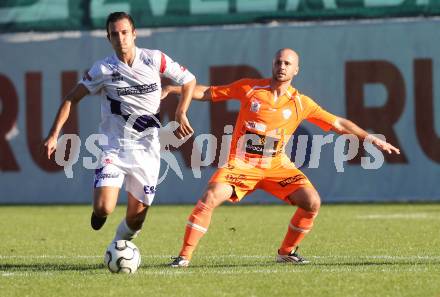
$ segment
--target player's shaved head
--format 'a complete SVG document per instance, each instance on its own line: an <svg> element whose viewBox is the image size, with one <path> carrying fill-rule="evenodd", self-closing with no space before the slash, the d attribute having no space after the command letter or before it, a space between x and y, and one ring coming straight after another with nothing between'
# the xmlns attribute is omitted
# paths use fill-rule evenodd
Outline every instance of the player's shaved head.
<svg viewBox="0 0 440 297"><path fill-rule="evenodd" d="M299 63L299 57L297 53L293 50L289 48L281 48L283 49L279 49L276 53L274 59L282 55L285 55L290 56L294 59L296 59Z"/></svg>
<svg viewBox="0 0 440 297"><path fill-rule="evenodd" d="M272 72L274 81L284 82L291 81L295 75L297 75L299 68L299 57L297 53L293 50L289 48L283 48L278 50L275 55L273 59L273 65Z"/></svg>

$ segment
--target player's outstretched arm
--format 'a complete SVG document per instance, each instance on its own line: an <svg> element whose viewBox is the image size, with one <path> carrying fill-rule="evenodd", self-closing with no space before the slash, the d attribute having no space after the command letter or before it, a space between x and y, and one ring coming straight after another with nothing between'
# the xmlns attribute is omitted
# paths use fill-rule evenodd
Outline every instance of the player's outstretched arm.
<svg viewBox="0 0 440 297"><path fill-rule="evenodd" d="M211 100L211 97L210 86L200 85L196 85L194 89L193 95L193 99L201 101L207 101ZM165 99L169 94L182 94L182 88L179 86L169 85L162 87L162 92L161 99Z"/></svg>
<svg viewBox="0 0 440 297"><path fill-rule="evenodd" d="M50 131L44 143L44 149L48 159L54 151L55 151L58 137L63 126L67 120L69 116L72 105L77 103L85 96L89 93L88 89L82 84L78 84L65 98L60 107L57 114Z"/></svg>
<svg viewBox="0 0 440 297"><path fill-rule="evenodd" d="M389 153L389 154L393 153L400 154L400 150L392 145L370 134L351 121L344 118L338 117L335 122L332 129L335 132L341 134L352 134L356 135L359 139L368 141L370 142L380 149Z"/></svg>

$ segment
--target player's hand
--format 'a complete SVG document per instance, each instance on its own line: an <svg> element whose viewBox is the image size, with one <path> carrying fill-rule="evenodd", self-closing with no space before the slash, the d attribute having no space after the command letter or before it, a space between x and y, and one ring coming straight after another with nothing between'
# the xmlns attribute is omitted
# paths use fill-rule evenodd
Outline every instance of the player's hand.
<svg viewBox="0 0 440 297"><path fill-rule="evenodd" d="M179 139L183 138L190 135L194 133L194 131L190 124L188 119L186 115L186 113L176 113L176 120L179 124L180 125L178 129L176 129L175 134Z"/></svg>
<svg viewBox="0 0 440 297"><path fill-rule="evenodd" d="M57 142L57 138L53 136L49 136L45 141L43 147L44 145L44 152L48 159L50 159L50 157L55 150L56 150Z"/></svg>
<svg viewBox="0 0 440 297"><path fill-rule="evenodd" d="M371 142L374 145L383 151L385 151L391 154L393 153L400 154L400 150L387 142L376 137L372 135L369 135L366 139L366 140Z"/></svg>

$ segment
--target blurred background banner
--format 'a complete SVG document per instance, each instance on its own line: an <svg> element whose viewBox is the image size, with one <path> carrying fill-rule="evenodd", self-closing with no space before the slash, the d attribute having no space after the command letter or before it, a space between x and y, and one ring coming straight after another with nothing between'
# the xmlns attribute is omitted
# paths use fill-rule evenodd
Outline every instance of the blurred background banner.
<svg viewBox="0 0 440 297"><path fill-rule="evenodd" d="M436 187L440 174L440 106L438 98L440 61L437 56L440 50L440 21L433 19L416 19L412 20L381 20L265 25L260 24L226 27L159 29L138 29L137 46L160 49L192 71L201 84L224 84L243 77L270 77L272 56L281 47L291 47L300 54L300 72L294 83L299 90L313 98L331 112L351 119L370 131L383 134L403 152L400 156L386 157L383 166L377 169L365 169L358 161L344 162L335 157L341 150L341 142L336 135L323 138L326 134L308 124L302 125L298 132L309 140L303 143L307 155L297 157L298 164L319 190L324 202L361 201L401 201L440 200L440 187ZM98 96L84 98L63 131L80 135L79 156L72 166L72 178L67 178L64 169L46 161L40 152L40 144L48 132L61 99L95 61L113 53L103 30L41 33L7 33L0 36L0 203L89 203L91 199L94 171L83 167L88 162L96 162L96 158L88 148L86 141L91 134L97 133L100 115ZM234 102L213 104L205 102L192 102L188 116L197 133L187 142L171 152L176 162L162 162L163 181L158 187L156 203L194 203L200 196L213 172L217 169L221 145L227 139L234 121L239 106ZM172 119L178 98L172 97L163 102L162 117L164 126ZM277 199L258 191L245 199L243 203L266 202L273 203ZM23 1L21 8L44 1ZM299 141L295 137L292 147L296 147ZM370 156L367 161L378 161ZM76 152L71 146L71 155Z"/></svg>
<svg viewBox="0 0 440 297"><path fill-rule="evenodd" d="M80 136L67 144L71 165L65 169L45 159L41 152L41 144L48 132L62 98L78 81L93 62L113 53L104 29L105 17L112 11L127 11L134 16L138 29L137 46L161 50L193 72L201 84L225 84L244 77L271 77L271 59L278 49L289 46L300 54L300 72L293 83L299 90L313 98L330 112L349 118L371 132L384 134L390 142L401 149L402 155L381 157L362 151L350 162L343 159L351 147L336 135L326 134L307 123L299 128L289 148L291 157L316 186L325 202L412 201L440 201L440 187L436 186L440 176L440 116L439 87L440 18L430 16L440 14L440 1L416 0L176 0L125 1L121 0L16 0L4 0L0 5L0 203L89 203L91 199L94 169L85 169L97 161L93 148L91 134L98 133L100 98L96 96L86 97L73 112L63 132ZM222 159L221 148L227 148L239 106L236 102L220 103L192 102L188 116L197 133L180 147L166 146L161 172L162 182L158 187L156 203L195 203ZM162 102L162 121L164 126L173 119L178 97L171 97ZM258 190L242 203L277 203L276 199ZM402 16L425 16L414 18L394 18ZM214 24L227 26L192 26Z"/></svg>
<svg viewBox="0 0 440 297"><path fill-rule="evenodd" d="M109 12L116 11L128 11L133 17L138 27L146 27L183 26L269 22L276 20L286 21L293 20L314 20L383 17L429 16L440 14L440 1L436 0L1 0L0 5L0 32L23 31L33 30L42 31L65 30L81 30L100 29L104 28L104 21Z"/></svg>

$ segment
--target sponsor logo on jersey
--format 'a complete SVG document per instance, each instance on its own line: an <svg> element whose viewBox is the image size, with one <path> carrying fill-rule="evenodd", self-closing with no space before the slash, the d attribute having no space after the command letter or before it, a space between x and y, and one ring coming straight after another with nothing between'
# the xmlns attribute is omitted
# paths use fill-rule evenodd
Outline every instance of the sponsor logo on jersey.
<svg viewBox="0 0 440 297"><path fill-rule="evenodd" d="M116 70L115 69L111 75L112 77L112 82L121 81L123 81L123 76Z"/></svg>
<svg viewBox="0 0 440 297"><path fill-rule="evenodd" d="M115 178L119 177L119 174L121 174L117 172L109 173L103 173L104 167L99 168L95 169L94 187L96 188L97 187L100 180Z"/></svg>
<svg viewBox="0 0 440 297"><path fill-rule="evenodd" d="M231 163L228 163L224 164L221 166L218 167L221 168L229 170L233 170L235 167L236 166L229 164Z"/></svg>
<svg viewBox="0 0 440 297"><path fill-rule="evenodd" d="M154 186L145 185L144 188L144 193L148 195L151 194L155 194L156 190L156 187Z"/></svg>
<svg viewBox="0 0 440 297"><path fill-rule="evenodd" d="M127 87L120 88L116 88L118 96L130 95L134 95L150 93L154 92L158 90L158 86L156 82L151 84L139 85Z"/></svg>
<svg viewBox="0 0 440 297"><path fill-rule="evenodd" d="M289 109L284 109L282 112L284 119L287 119L285 120L289 119L292 113L293 112Z"/></svg>
<svg viewBox="0 0 440 297"><path fill-rule="evenodd" d="M268 156L274 156L278 154L277 147L280 140L279 139L268 136L256 134L249 131L246 131L245 153L254 154Z"/></svg>
<svg viewBox="0 0 440 297"><path fill-rule="evenodd" d="M280 186L284 187L290 184L300 182L298 181L302 181L303 184L306 180L305 176L301 174L299 174L292 177L289 177L279 182L278 182Z"/></svg>
<svg viewBox="0 0 440 297"><path fill-rule="evenodd" d="M253 99L251 102L251 105L250 110L253 112L257 113L259 110L261 106L261 103L258 101Z"/></svg>
<svg viewBox="0 0 440 297"><path fill-rule="evenodd" d="M231 174L227 174L225 177L227 181L236 186L243 187L245 186L244 182L246 179L245 175L242 174L238 175Z"/></svg>
<svg viewBox="0 0 440 297"><path fill-rule="evenodd" d="M235 166L228 163L225 167L225 168L229 170L233 170L235 167Z"/></svg>
<svg viewBox="0 0 440 297"><path fill-rule="evenodd" d="M267 126L265 124L252 121L246 121L245 124L247 129L254 130L260 132L265 132Z"/></svg>
<svg viewBox="0 0 440 297"><path fill-rule="evenodd" d="M120 177L119 176L120 173L105 173L99 172L101 173L97 173L95 177L96 180L103 179L107 179Z"/></svg>

